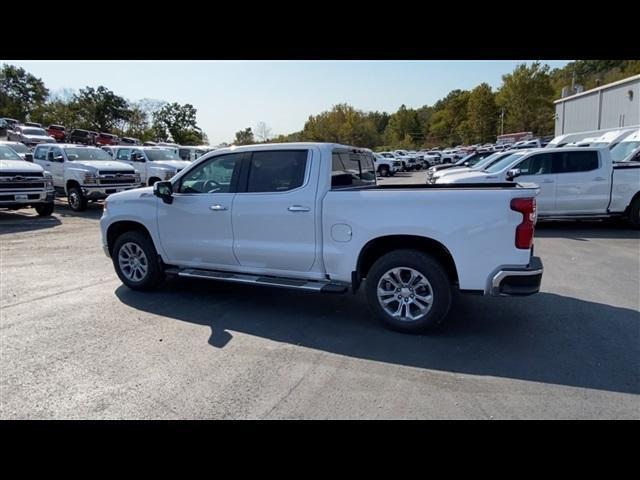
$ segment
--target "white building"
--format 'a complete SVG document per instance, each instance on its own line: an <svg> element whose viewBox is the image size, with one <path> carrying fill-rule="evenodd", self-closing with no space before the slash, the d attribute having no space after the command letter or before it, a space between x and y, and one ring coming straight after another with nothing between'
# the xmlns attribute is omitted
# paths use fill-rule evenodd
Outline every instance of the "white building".
<svg viewBox="0 0 640 480"><path fill-rule="evenodd" d="M635 76L559 99L555 101L555 136L569 133L600 130L614 128L640 125L640 74Z"/></svg>

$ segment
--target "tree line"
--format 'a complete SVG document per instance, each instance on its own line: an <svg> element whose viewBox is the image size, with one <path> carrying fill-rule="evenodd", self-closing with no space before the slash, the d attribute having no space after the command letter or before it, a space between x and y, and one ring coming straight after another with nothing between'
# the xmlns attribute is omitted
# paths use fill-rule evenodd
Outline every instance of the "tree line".
<svg viewBox="0 0 640 480"><path fill-rule="evenodd" d="M29 121L40 123L46 126L53 124L63 124L67 129L78 128L101 132L107 132L122 136L138 138L143 141L172 141L185 145L194 145L209 143L206 135L198 126L196 120L197 110L190 104L169 103L161 100L145 99L135 102L129 101L103 86L82 88L75 92L68 90L52 94L42 80L21 68L4 63L0 69L0 117L14 118L22 122Z"/></svg>
<svg viewBox="0 0 640 480"><path fill-rule="evenodd" d="M578 83L588 89L640 73L640 60L581 60L572 62L561 68L551 70L549 66L538 62L517 65L513 71L503 76L501 86L495 91L485 82L470 90L454 90L433 104L414 109L401 105L396 112L366 112L345 104L334 105L331 110L309 116L302 130L286 135L271 136L267 139L256 138L250 127L236 133L235 144L249 144L258 141L283 142L306 141L323 141L370 147L378 150L428 148L438 146L446 147L459 145L494 142L500 133L530 131L539 136L553 135L555 125L555 111L553 101L559 98L563 87Z"/></svg>

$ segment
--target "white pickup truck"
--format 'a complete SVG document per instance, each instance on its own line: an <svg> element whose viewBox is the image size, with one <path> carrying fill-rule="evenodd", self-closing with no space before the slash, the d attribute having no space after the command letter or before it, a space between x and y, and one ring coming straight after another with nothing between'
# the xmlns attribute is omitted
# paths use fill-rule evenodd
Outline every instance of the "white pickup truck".
<svg viewBox="0 0 640 480"><path fill-rule="evenodd" d="M158 181L170 180L173 176L192 163L181 159L173 148L167 147L120 146L115 149L114 158L118 161L127 163L135 168L141 173L142 184L150 186Z"/></svg>
<svg viewBox="0 0 640 480"><path fill-rule="evenodd" d="M78 212L84 211L89 201L94 202L105 198L111 194L139 187L141 182L139 173L134 168L127 164L115 161L104 151L96 147L73 144L54 144L39 144L34 151L33 156L34 163L39 165L52 174L54 187L57 194L66 196L71 209Z"/></svg>
<svg viewBox="0 0 640 480"><path fill-rule="evenodd" d="M7 146L0 144L0 208L14 210L33 207L40 216L50 216L54 210L54 197L53 182L51 174L38 165L25 161L13 150Z"/></svg>
<svg viewBox="0 0 640 480"><path fill-rule="evenodd" d="M101 220L102 246L123 283L134 290L154 289L168 273L179 276L333 293L356 292L364 279L369 304L374 314L392 328L407 332L426 331L442 323L449 310L454 290L483 295L529 295L539 291L543 268L539 258L532 255L537 187L515 183L452 186L424 185L377 185L372 153L352 147L321 143L286 143L226 148L211 152L196 160L170 181L157 182L154 186L113 195L107 199Z"/></svg>
<svg viewBox="0 0 640 480"><path fill-rule="evenodd" d="M517 151L481 171L468 171L441 177L436 184L443 185L509 181L517 178L517 182L531 182L540 186L540 193L537 198L538 214L540 219L573 219L619 217L626 217L634 227L640 227L640 162L613 162L608 147L559 147Z"/></svg>

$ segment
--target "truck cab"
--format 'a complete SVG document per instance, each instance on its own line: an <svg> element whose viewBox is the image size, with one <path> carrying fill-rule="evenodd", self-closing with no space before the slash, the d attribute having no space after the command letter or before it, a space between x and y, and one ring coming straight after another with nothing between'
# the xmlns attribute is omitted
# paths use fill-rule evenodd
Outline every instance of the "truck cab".
<svg viewBox="0 0 640 480"><path fill-rule="evenodd" d="M191 163L182 159L171 149L162 147L126 146L118 146L114 151L114 159L130 165L140 172L141 184L151 186L156 182L169 180L187 166Z"/></svg>

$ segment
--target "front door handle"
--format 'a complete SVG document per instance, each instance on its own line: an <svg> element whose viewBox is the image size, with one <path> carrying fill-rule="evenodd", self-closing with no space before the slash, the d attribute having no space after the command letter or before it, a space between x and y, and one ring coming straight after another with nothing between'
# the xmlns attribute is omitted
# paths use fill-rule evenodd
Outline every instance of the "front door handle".
<svg viewBox="0 0 640 480"><path fill-rule="evenodd" d="M299 205L293 205L289 207L288 206L288 211L293 212L309 212L310 210L310 208L301 206Z"/></svg>
<svg viewBox="0 0 640 480"><path fill-rule="evenodd" d="M608 180L604 177L598 177L594 178L594 181L604 181Z"/></svg>
<svg viewBox="0 0 640 480"><path fill-rule="evenodd" d="M544 181L543 179L541 183L554 183L554 181L550 179L545 179Z"/></svg>
<svg viewBox="0 0 640 480"><path fill-rule="evenodd" d="M208 208L213 211L223 211L227 210L227 207L217 204L216 205L212 205Z"/></svg>

